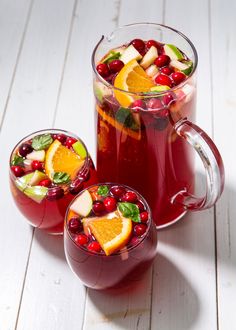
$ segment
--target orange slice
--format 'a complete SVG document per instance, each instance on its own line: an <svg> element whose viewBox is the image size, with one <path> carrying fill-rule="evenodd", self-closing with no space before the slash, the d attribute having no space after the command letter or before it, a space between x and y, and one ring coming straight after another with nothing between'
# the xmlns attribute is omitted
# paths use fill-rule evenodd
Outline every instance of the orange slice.
<svg viewBox="0 0 236 330"><path fill-rule="evenodd" d="M141 138L141 131L139 130L135 131L130 129L130 128L125 127L124 125L118 122L113 118L110 116L97 105L96 104L96 108L101 117L111 125L121 132L122 134L127 135L137 140L140 140ZM102 137L100 137L100 144L103 144L102 139Z"/></svg>
<svg viewBox="0 0 236 330"><path fill-rule="evenodd" d="M116 77L114 83L114 87L121 89L128 92L135 93L142 93L150 91L151 88L155 86L155 85L150 78L136 60L132 60L124 66ZM134 97L127 93L121 91L115 90L114 92L116 97L119 102L123 107L127 107L134 101Z"/></svg>
<svg viewBox="0 0 236 330"><path fill-rule="evenodd" d="M106 215L106 216L99 218L90 219L88 225L90 230L93 234L101 246L107 256L119 250L125 246L129 241L132 230L132 223L131 219L119 216L118 210L114 212Z"/></svg>
<svg viewBox="0 0 236 330"><path fill-rule="evenodd" d="M52 181L54 173L59 172L65 172L70 175L71 180L75 179L77 173L84 163L84 160L80 159L80 157L75 153L66 147L61 144L58 140L55 140L50 146L46 153L45 164L45 172Z"/></svg>

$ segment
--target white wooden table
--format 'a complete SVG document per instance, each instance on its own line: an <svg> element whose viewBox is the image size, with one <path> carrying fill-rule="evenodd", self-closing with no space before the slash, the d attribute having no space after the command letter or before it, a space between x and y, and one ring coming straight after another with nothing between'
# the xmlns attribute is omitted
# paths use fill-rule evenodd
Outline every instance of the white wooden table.
<svg viewBox="0 0 236 330"><path fill-rule="evenodd" d="M173 330L236 330L236 160L235 152L236 130L236 95L235 91L236 71L236 4L235 0L200 0L196 1L146 0L0 0L0 202L1 218L0 241L0 330L92 330L132 329ZM226 183L224 194L214 209L188 215L176 225L159 233L158 255L153 267L143 280L136 293L111 296L104 293L86 289L70 271L64 257L62 239L44 234L37 230L32 231L13 203L8 186L8 161L10 150L21 137L38 129L53 127L67 129L78 134L86 143L92 155L96 155L93 119L92 75L90 61L92 49L102 34L111 32L116 26L139 21L158 22L175 27L187 35L194 42L199 54L198 85L198 108L197 123L213 137L221 152L225 163Z"/></svg>

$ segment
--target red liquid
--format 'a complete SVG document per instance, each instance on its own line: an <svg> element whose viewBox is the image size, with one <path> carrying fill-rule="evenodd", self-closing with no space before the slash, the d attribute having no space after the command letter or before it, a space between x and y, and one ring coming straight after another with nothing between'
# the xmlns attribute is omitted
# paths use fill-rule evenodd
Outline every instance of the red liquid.
<svg viewBox="0 0 236 330"><path fill-rule="evenodd" d="M96 111L97 123L97 137L98 141L97 150L97 169L99 182L112 181L129 185L142 194L149 204L153 214L153 219L157 226L164 226L178 219L185 211L183 207L171 201L173 196L184 189L193 194L194 184L194 176L193 155L192 148L180 137L175 132L173 128L173 123L181 118L188 117L188 119L193 119L195 110L195 96L193 92L190 100L184 99L180 101L176 101L175 108L171 107L169 113L166 117L160 118L161 110L155 115L145 110L139 110L141 126L137 132L136 137L130 135L124 126L114 124L115 120L114 118L119 106L114 104L114 99L106 100L101 103L97 100L96 110L101 109L100 112ZM113 121L105 119L108 114Z"/></svg>
<svg viewBox="0 0 236 330"><path fill-rule="evenodd" d="M38 228L42 229L47 232L50 233L58 234L63 232L63 226L66 210L69 204L74 197L70 192L66 192L62 198L55 200L51 201L45 198L39 204L30 198L22 192L16 187L13 179L10 174L10 184L12 195L17 206L21 212L28 220L31 225ZM97 182L97 175L93 165L92 160L88 163L90 164L89 173L85 179L82 187L81 185L81 190L96 182Z"/></svg>

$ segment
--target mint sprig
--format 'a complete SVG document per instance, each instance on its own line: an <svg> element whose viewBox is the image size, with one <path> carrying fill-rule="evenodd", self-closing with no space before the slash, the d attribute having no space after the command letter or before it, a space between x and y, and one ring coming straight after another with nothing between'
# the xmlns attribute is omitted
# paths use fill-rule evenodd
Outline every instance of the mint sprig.
<svg viewBox="0 0 236 330"><path fill-rule="evenodd" d="M54 172L53 178L53 182L57 184L61 184L70 182L70 175L64 172L56 172L55 174Z"/></svg>
<svg viewBox="0 0 236 330"><path fill-rule="evenodd" d="M121 212L124 217L129 218L134 222L141 222L140 216L139 213L139 209L137 205L132 203L126 202L121 202L119 203L118 204L118 208L120 212Z"/></svg>
<svg viewBox="0 0 236 330"><path fill-rule="evenodd" d="M21 165L23 164L24 158L20 156L16 155L15 155L11 162L11 164L12 166Z"/></svg>
<svg viewBox="0 0 236 330"><path fill-rule="evenodd" d="M116 113L115 115L115 119L120 123L124 125L125 127L130 128L134 130L137 130L138 128L138 126L134 119L134 118L130 110L126 108L120 107Z"/></svg>
<svg viewBox="0 0 236 330"><path fill-rule="evenodd" d="M99 186L99 187L97 191L98 195L106 197L104 196L108 196L106 195L108 194L109 190L108 186L104 185L103 186Z"/></svg>
<svg viewBox="0 0 236 330"><path fill-rule="evenodd" d="M53 140L51 134L42 134L44 135L39 135L34 137L32 140L32 148L35 150L42 150L46 149L52 144Z"/></svg>
<svg viewBox="0 0 236 330"><path fill-rule="evenodd" d="M114 60L119 59L121 55L121 53L119 52L112 51L103 59L102 63L107 63L107 64Z"/></svg>

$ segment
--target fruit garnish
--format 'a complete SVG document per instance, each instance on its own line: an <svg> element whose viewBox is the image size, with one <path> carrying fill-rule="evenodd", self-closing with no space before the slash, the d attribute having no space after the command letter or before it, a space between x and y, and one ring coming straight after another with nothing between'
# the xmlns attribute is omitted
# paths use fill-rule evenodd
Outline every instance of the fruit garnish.
<svg viewBox="0 0 236 330"><path fill-rule="evenodd" d="M76 176L79 170L82 166L84 164L84 160L81 159L77 154L61 144L58 140L53 140L55 141L51 144L46 153L45 166L45 171L48 176L52 181L53 179L54 173L58 172L62 172L66 173L71 176L70 177L71 180L75 179Z"/></svg>
<svg viewBox="0 0 236 330"><path fill-rule="evenodd" d="M56 172L55 174L54 172L53 178L53 182L57 184L61 184L70 182L70 175L64 172Z"/></svg>
<svg viewBox="0 0 236 330"><path fill-rule="evenodd" d="M141 134L140 130L135 131L131 129L126 127L110 116L97 105L96 104L96 108L98 112L102 118L114 127L121 132L122 135L127 135L137 140L140 140L141 138Z"/></svg>
<svg viewBox="0 0 236 330"><path fill-rule="evenodd" d="M29 183L29 182L32 178L34 174L33 172L28 174L27 174L16 180L15 183L17 187L20 191L24 191L24 190L27 186Z"/></svg>
<svg viewBox="0 0 236 330"><path fill-rule="evenodd" d="M156 75L157 75L159 71L158 67L154 64L153 64L149 66L145 71L148 76L152 78Z"/></svg>
<svg viewBox="0 0 236 330"><path fill-rule="evenodd" d="M164 50L165 54L169 56L171 59L172 60L183 60L184 58L183 54L180 51L177 47L171 44L165 44L164 46Z"/></svg>
<svg viewBox="0 0 236 330"><path fill-rule="evenodd" d="M150 90L150 88L154 86L154 84L150 78L136 60L132 60L126 64L121 70L116 77L114 82L114 86L126 92L120 91L116 90L114 92L117 99L122 106L127 107L134 101L134 98L125 92L137 93L141 93L146 92Z"/></svg>
<svg viewBox="0 0 236 330"><path fill-rule="evenodd" d="M86 150L84 146L81 142L82 141L77 140L79 141L77 141L73 144L72 145L73 150L82 158L80 159L85 159L87 155L87 154Z"/></svg>
<svg viewBox="0 0 236 330"><path fill-rule="evenodd" d="M71 210L72 211L79 215L83 217L86 217L90 212L92 208L93 202L91 195L88 191L89 190L85 190L72 204L70 208Z"/></svg>
<svg viewBox="0 0 236 330"><path fill-rule="evenodd" d="M109 190L108 186L104 185L103 185L99 186L99 187L97 191L97 194L101 196L107 196L107 195L109 191Z"/></svg>
<svg viewBox="0 0 236 330"><path fill-rule="evenodd" d="M29 187L26 187L24 191L23 191L25 195L26 195L33 200L38 203L39 203L44 199L47 194L48 190L48 188L43 186L33 186Z"/></svg>
<svg viewBox="0 0 236 330"><path fill-rule="evenodd" d="M95 95L100 102L104 101L103 100L103 98L105 98L111 95L112 93L111 89L109 88L101 82L99 81L95 81L94 84L94 91Z"/></svg>
<svg viewBox="0 0 236 330"><path fill-rule="evenodd" d="M129 109L121 107L120 107L116 113L115 115L115 119L120 123L124 125L124 126L134 130L136 130L139 128L132 113Z"/></svg>
<svg viewBox="0 0 236 330"><path fill-rule="evenodd" d="M29 174L33 174L29 181L28 180L28 185L32 186L36 186L40 181L45 179L46 178L47 178L46 174L40 171L36 170L35 172Z"/></svg>
<svg viewBox="0 0 236 330"><path fill-rule="evenodd" d="M141 66L145 69L151 65L152 64L153 64L158 55L158 52L156 47L152 46L151 47L148 51L143 58L140 63Z"/></svg>
<svg viewBox="0 0 236 330"><path fill-rule="evenodd" d="M132 60L138 60L142 59L142 55L137 51L133 45L131 45L127 47L121 56L120 59L124 64L126 64Z"/></svg>
<svg viewBox="0 0 236 330"><path fill-rule="evenodd" d="M172 60L170 64L171 66L172 67L179 70L186 75L189 75L191 73L193 66L193 62L191 61L183 61L181 62L177 60Z"/></svg>
<svg viewBox="0 0 236 330"><path fill-rule="evenodd" d="M166 91L170 89L170 87L166 85L158 85L153 87L152 87L150 91L153 92L161 92Z"/></svg>
<svg viewBox="0 0 236 330"><path fill-rule="evenodd" d="M18 165L22 165L24 161L24 158L20 156L16 155L14 155L13 159L11 161L11 165L14 166Z"/></svg>
<svg viewBox="0 0 236 330"><path fill-rule="evenodd" d="M30 160L36 160L42 162L44 161L45 157L45 150L39 150L37 151L32 151L31 153L27 154L26 158Z"/></svg>
<svg viewBox="0 0 236 330"><path fill-rule="evenodd" d="M34 150L42 150L46 149L52 144L53 140L51 134L41 134L43 135L39 135L35 136L32 140L32 144L31 145Z"/></svg>
<svg viewBox="0 0 236 330"><path fill-rule="evenodd" d="M102 63L108 63L112 61L113 60L119 59L121 55L121 53L119 52L117 52L113 50L112 51L111 50L107 56L105 56L105 57L102 61Z"/></svg>
<svg viewBox="0 0 236 330"><path fill-rule="evenodd" d="M132 221L137 222L141 222L139 213L139 209L137 205L129 202L121 202L119 203L118 204L118 208L120 212L121 212L124 217L127 217L131 219Z"/></svg>
<svg viewBox="0 0 236 330"><path fill-rule="evenodd" d="M92 233L101 246L107 256L119 250L125 246L129 240L132 230L132 223L131 219L123 217L116 211L107 215L98 219L90 219L89 224L89 228Z"/></svg>

